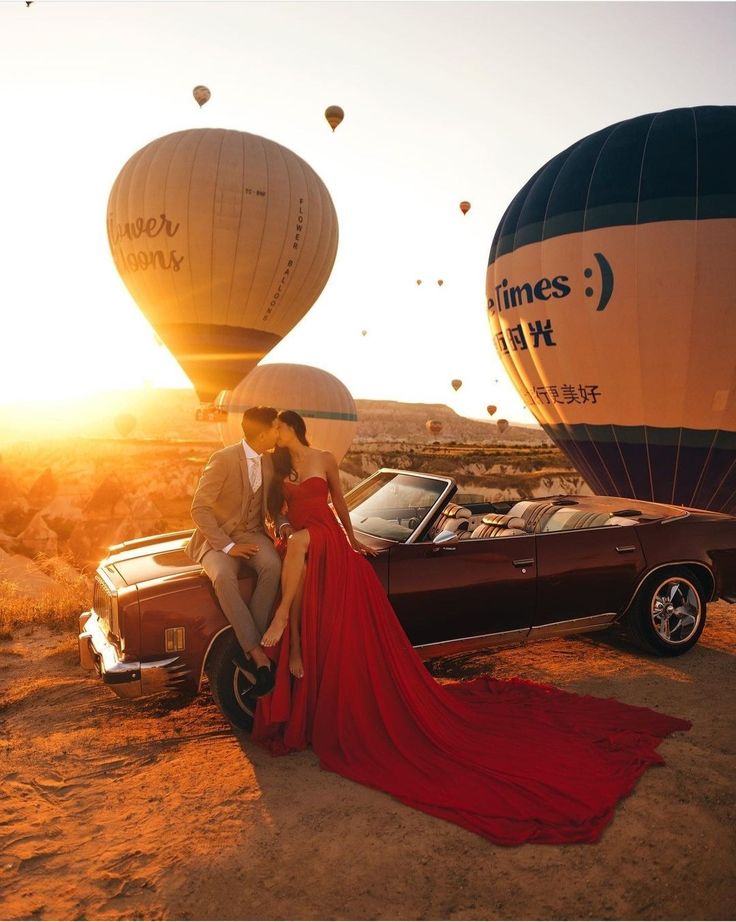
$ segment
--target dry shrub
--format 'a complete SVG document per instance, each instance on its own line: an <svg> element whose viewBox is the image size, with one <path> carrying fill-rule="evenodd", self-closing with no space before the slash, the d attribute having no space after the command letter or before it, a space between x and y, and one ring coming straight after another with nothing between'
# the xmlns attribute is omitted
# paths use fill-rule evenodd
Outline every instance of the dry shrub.
<svg viewBox="0 0 736 922"><path fill-rule="evenodd" d="M78 632L78 616L91 605L92 587L92 578L74 570L58 558L34 560L40 569L55 581L55 585L45 592L35 597L26 596L18 585L9 580L0 580L0 640L12 640L14 630L36 624L43 624L56 630Z"/></svg>

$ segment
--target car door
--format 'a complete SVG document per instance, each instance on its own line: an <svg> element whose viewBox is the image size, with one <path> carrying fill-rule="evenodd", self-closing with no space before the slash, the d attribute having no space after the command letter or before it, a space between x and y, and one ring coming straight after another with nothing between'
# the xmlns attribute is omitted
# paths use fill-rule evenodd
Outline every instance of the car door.
<svg viewBox="0 0 736 922"><path fill-rule="evenodd" d="M537 634L540 627L560 622L594 618L592 624L605 622L607 616L621 611L629 601L646 563L635 526L606 525L599 527L546 532L537 535L537 613L532 635Z"/></svg>
<svg viewBox="0 0 736 922"><path fill-rule="evenodd" d="M535 596L534 536L523 535L481 539L465 539L449 545L434 545L430 541L391 547L389 562L389 592L392 603L412 643L417 646L512 631L522 640L527 634L534 618Z"/></svg>

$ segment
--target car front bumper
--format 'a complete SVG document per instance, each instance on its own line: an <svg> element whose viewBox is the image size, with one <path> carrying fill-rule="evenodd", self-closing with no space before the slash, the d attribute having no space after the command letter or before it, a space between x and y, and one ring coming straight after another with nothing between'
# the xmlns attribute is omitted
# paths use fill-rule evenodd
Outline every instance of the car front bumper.
<svg viewBox="0 0 736 922"><path fill-rule="evenodd" d="M179 656L152 662L126 662L121 659L117 647L109 641L96 613L88 610L79 617L80 632L78 637L80 664L83 669L96 671L104 683L108 685L122 698L136 698L181 688L186 681L189 671L188 667L180 661Z"/></svg>

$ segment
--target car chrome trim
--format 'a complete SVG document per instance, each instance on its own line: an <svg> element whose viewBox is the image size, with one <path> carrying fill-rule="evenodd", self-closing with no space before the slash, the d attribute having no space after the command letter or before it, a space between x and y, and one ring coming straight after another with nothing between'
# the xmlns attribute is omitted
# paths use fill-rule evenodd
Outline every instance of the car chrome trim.
<svg viewBox="0 0 736 922"><path fill-rule="evenodd" d="M621 612L619 617L622 617L630 608L634 602L644 582L659 570L681 565L692 565L706 569L712 582L713 588L709 596L705 601L709 602L714 600L714 594L716 590L716 580L712 568L702 561L694 560L677 560L658 565L645 573L640 579L628 602Z"/></svg>
<svg viewBox="0 0 736 922"><path fill-rule="evenodd" d="M202 659L201 664L199 679L197 686L197 692L201 691L202 682L204 675L206 662L215 641L222 633L229 630L233 630L232 625L228 624L214 634L206 650Z"/></svg>
<svg viewBox="0 0 736 922"><path fill-rule="evenodd" d="M570 619L533 626L530 631L530 640L547 636L554 636L587 631L597 627L602 627L612 623L618 615L615 611L576 619Z"/></svg>
<svg viewBox="0 0 736 922"><path fill-rule="evenodd" d="M431 658L465 652L470 652L481 647L502 645L507 642L513 644L516 640L523 641L529 634L529 628L524 628L513 630L472 636L414 646L417 653L425 660Z"/></svg>
<svg viewBox="0 0 736 922"><path fill-rule="evenodd" d="M666 524L686 518L690 516L690 512L684 511L682 514L665 518L661 522L660 524Z"/></svg>
<svg viewBox="0 0 736 922"><path fill-rule="evenodd" d="M177 657L151 662L123 662L120 658L116 647L108 640L94 611L82 614L85 619L83 631L79 634L80 664L85 669L91 665L97 671L104 683L110 686L120 697L135 698L177 688L184 683L189 673L188 667Z"/></svg>

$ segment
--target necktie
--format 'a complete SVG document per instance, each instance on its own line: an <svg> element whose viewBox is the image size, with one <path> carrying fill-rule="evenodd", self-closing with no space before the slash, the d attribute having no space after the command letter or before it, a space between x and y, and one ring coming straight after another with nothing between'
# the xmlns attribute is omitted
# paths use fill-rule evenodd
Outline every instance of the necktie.
<svg viewBox="0 0 736 922"><path fill-rule="evenodd" d="M254 493L258 490L261 485L262 480L261 461L260 456L248 456L248 463L249 477L252 489Z"/></svg>

